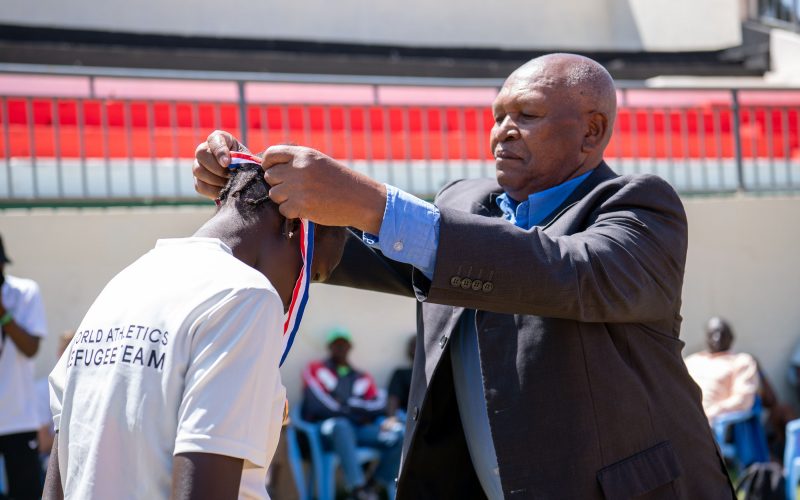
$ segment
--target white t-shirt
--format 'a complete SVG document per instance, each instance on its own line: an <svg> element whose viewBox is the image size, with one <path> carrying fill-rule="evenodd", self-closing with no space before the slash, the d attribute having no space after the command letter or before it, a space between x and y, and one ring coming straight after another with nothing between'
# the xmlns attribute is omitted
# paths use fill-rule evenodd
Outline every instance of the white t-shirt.
<svg viewBox="0 0 800 500"><path fill-rule="evenodd" d="M50 375L51 406L58 435L58 458L65 498L86 499L167 499L170 494L173 453L200 452L245 459L239 498L266 498L265 474L279 439L285 396L278 369L282 343L282 302L272 285L262 274L238 260L220 240L208 238L159 240L154 248L112 279L89 309L69 347Z"/></svg>
<svg viewBox="0 0 800 500"><path fill-rule="evenodd" d="M36 431L40 425L37 409L37 400L34 385L34 364L32 358L27 357L18 351L14 341L6 334L0 353L0 435ZM42 338L46 336L47 330L43 304L41 298L38 285L32 280L6 275L6 280L2 287L2 303L18 325L30 334Z"/></svg>

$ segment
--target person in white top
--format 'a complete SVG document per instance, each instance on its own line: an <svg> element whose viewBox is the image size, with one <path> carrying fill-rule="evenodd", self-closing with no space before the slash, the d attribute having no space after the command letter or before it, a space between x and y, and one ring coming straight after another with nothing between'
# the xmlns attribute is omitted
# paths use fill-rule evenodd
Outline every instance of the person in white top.
<svg viewBox="0 0 800 500"><path fill-rule="evenodd" d="M43 306L37 282L5 274L5 264L10 263L0 237L0 453L4 458L10 498L19 499L38 499L41 495L41 469L38 455L37 432L40 422L37 410L34 376L33 356L37 353L42 338L46 336L47 329Z"/></svg>
<svg viewBox="0 0 800 500"><path fill-rule="evenodd" d="M190 238L159 240L156 247L111 279L83 319L70 346L50 375L51 405L57 432L47 474L45 498L104 499L187 499L268 498L264 477L278 440L285 407L285 392L278 369L283 349L284 314L302 266L298 236L270 199L260 166L248 165L237 169L220 197L218 212ZM344 242L344 229L317 227L311 273L323 280L338 263Z"/></svg>
<svg viewBox="0 0 800 500"><path fill-rule="evenodd" d="M759 378L757 362L750 354L732 352L734 337L732 330L728 324L719 317L709 319L706 329L706 338L707 350L695 353L687 357L685 361L689 373L701 389L703 408L710 422L722 415L732 412L747 410L753 407L759 387Z"/></svg>

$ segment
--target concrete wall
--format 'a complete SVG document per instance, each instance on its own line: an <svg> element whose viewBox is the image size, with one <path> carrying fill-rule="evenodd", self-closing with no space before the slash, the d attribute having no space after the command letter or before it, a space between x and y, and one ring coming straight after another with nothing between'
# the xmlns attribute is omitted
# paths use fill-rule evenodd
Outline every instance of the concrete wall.
<svg viewBox="0 0 800 500"><path fill-rule="evenodd" d="M744 197L685 199L690 225L690 243L684 292L683 331L687 354L702 348L704 323L709 316L719 314L730 320L738 336L737 348L755 354L781 393L786 394L785 369L789 354L800 337L800 268L797 249L800 245L800 198ZM42 287L51 335L37 359L37 372L43 376L55 362L55 335L65 328L74 328L108 279L151 247L158 237L189 235L211 214L211 208L0 211L0 231L14 264L6 270L12 274L36 279ZM403 360L404 344L414 328L414 302L410 299L314 284L309 309L294 348L283 370L285 384L293 396L300 390L299 373L306 362L323 354L325 329L339 324L350 328L355 336L354 363L374 373L379 383L386 384L392 369Z"/></svg>
<svg viewBox="0 0 800 500"><path fill-rule="evenodd" d="M500 3L472 0L381 2L366 3L361 0L300 0L295 2L230 0L223 3L213 0L107 0L101 3L94 0L39 0L35 2L20 2L0 12L0 23L61 28L198 36L278 39L409 46L632 51L669 51L717 49L737 45L740 40L740 4L730 0L574 0L566 2L510 0Z"/></svg>

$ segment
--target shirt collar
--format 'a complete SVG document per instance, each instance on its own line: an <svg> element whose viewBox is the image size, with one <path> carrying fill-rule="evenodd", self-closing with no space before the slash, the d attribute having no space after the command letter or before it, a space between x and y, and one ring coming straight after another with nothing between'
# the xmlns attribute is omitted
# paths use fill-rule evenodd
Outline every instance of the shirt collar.
<svg viewBox="0 0 800 500"><path fill-rule="evenodd" d="M542 221L560 205L594 170L590 170L584 174L542 191L531 194L528 199L520 203L514 200L504 193L498 196L495 201L503 213L504 218L520 228L529 229Z"/></svg>

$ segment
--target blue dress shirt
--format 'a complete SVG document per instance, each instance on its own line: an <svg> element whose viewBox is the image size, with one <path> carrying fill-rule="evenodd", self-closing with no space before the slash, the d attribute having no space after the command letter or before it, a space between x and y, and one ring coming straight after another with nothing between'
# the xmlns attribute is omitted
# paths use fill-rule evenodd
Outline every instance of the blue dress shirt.
<svg viewBox="0 0 800 500"><path fill-rule="evenodd" d="M529 195L528 199L520 203L509 197L507 193L503 193L496 198L496 202L503 212L504 218L515 225L524 229L529 229L537 225L549 215L590 175L592 170L546 190Z"/></svg>
<svg viewBox="0 0 800 500"><path fill-rule="evenodd" d="M483 387L474 311L468 310L463 314L459 327L459 334L452 336L450 350L456 398L473 466L486 496L491 500L502 500L503 496L496 454L491 434ZM366 233L362 237L367 244L379 248L384 255L394 260L413 265L431 280L433 275L439 236L440 214L436 206L387 184L387 200L380 233L377 237ZM524 229L529 229L541 222L559 206L590 175L591 171L551 188L531 195L522 203L517 202L504 193L497 197L496 201L506 220Z"/></svg>

